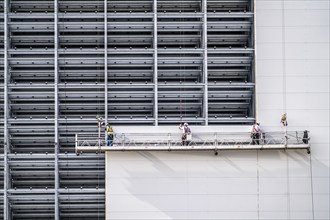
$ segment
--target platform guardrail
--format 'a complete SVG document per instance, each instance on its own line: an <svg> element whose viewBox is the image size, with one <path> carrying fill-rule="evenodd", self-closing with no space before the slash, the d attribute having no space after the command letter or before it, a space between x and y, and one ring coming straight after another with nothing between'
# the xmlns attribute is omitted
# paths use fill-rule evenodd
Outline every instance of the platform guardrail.
<svg viewBox="0 0 330 220"><path fill-rule="evenodd" d="M286 132L262 132L259 138L252 139L251 134L248 132L225 133L221 132L207 132L193 133L191 140L183 142L181 139L183 133L114 133L113 138L112 146L107 146L106 138L103 134L100 137L96 134L76 134L76 150L77 154L90 151L102 151L149 150L212 150L243 149L306 149L309 154L310 152L310 140L307 132L301 131L290 131Z"/></svg>

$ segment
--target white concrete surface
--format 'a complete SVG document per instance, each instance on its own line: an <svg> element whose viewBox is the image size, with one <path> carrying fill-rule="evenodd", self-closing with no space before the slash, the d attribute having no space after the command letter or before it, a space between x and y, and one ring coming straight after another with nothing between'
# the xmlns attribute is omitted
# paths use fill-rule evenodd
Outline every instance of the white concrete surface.
<svg viewBox="0 0 330 220"><path fill-rule="evenodd" d="M286 112L288 116L289 130L311 130L312 158L303 151L225 151L216 157L210 152L109 152L106 156L106 169L107 173L106 186L106 211L107 219L250 219L273 219L326 220L330 219L329 209L330 205L329 182L329 144L329 73L330 69L329 54L329 0L256 0L256 84L258 118L264 130L281 130L280 121L281 114Z"/></svg>
<svg viewBox="0 0 330 220"><path fill-rule="evenodd" d="M279 172L283 175L273 183L267 181L260 183L261 189L267 187L269 193L275 196L273 202L281 202L287 205L276 212L276 208L270 208L267 213L261 212L260 219L330 219L329 212L329 176L329 97L329 53L330 49L329 40L329 1L276 0L272 1L262 1L256 0L256 30L257 42L256 46L257 58L257 75L256 79L257 89L257 99L258 119L266 130L281 129L278 125L282 113L287 112L288 116L289 129L310 130L312 142L311 165L307 154L296 157L290 152L282 155L291 163L284 164L282 171L280 165L268 175L274 175ZM273 185L278 181L277 187L268 187ZM260 197L265 193L260 190ZM266 198L265 205L269 202ZM295 158L293 162L289 160ZM287 194L283 197L279 196Z"/></svg>

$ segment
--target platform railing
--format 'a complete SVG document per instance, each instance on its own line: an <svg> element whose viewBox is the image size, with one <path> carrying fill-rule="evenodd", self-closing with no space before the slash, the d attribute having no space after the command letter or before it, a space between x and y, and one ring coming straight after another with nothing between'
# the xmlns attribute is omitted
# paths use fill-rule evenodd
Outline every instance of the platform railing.
<svg viewBox="0 0 330 220"><path fill-rule="evenodd" d="M286 132L263 132L259 134L260 138L252 139L250 132L233 132L229 133L219 132L207 132L193 133L191 140L181 141L182 133L114 133L113 138L112 146L107 146L106 138L103 133L99 138L98 134L76 134L76 152L78 153L92 151L108 151L142 150L211 150L234 149L307 149L308 154L310 151L310 147L308 133L304 135L304 131L290 131Z"/></svg>

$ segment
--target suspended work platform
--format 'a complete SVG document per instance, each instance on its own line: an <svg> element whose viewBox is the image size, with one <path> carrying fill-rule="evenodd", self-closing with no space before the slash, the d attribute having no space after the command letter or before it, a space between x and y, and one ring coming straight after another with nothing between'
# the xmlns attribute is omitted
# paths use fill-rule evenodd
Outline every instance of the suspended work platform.
<svg viewBox="0 0 330 220"><path fill-rule="evenodd" d="M77 155L86 152L122 151L185 151L208 150L213 150L217 155L217 151L224 150L248 150L277 149L306 149L309 154L310 150L309 138L304 137L304 131L291 131L289 132L270 132L262 133L260 138L252 140L249 132L225 133L209 132L193 133L190 141L182 142L181 138L183 134L179 133L115 133L114 136L112 146L107 146L106 137L96 135L76 134L76 151Z"/></svg>

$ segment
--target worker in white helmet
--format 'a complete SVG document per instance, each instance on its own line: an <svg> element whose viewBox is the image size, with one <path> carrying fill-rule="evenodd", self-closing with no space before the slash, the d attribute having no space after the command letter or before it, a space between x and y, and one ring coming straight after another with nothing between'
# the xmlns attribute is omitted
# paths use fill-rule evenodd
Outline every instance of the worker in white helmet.
<svg viewBox="0 0 330 220"><path fill-rule="evenodd" d="M181 145L183 146L187 145L187 147L191 139L191 131L189 127L188 128L188 123L187 123L182 124L184 125L180 124L179 129L182 130L182 139L181 137L182 142Z"/></svg>

